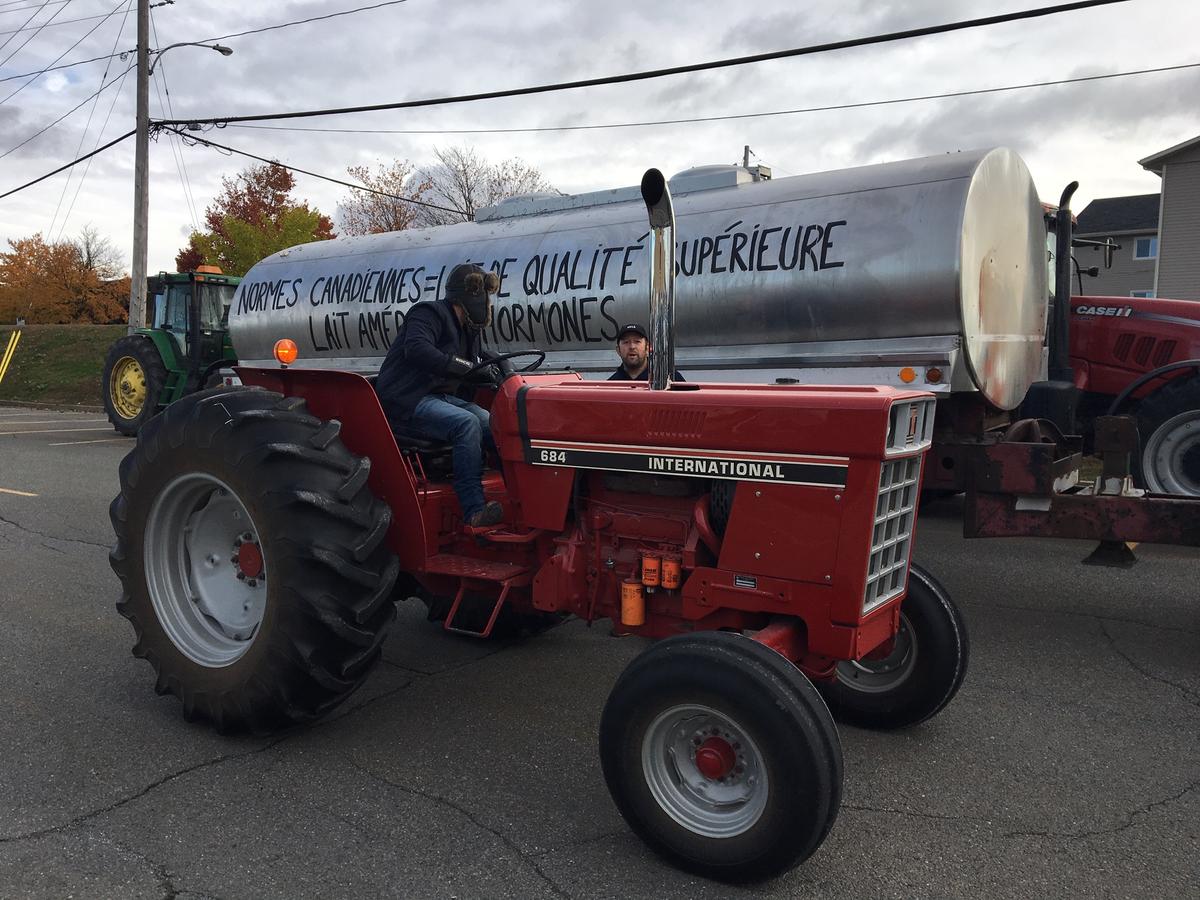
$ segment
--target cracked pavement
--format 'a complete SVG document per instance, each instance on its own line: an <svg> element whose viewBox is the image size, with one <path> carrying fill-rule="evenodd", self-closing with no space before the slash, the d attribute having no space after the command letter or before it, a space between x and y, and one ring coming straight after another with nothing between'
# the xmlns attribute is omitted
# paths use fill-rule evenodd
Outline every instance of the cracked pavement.
<svg viewBox="0 0 1200 900"><path fill-rule="evenodd" d="M498 645L444 636L413 603L402 604L381 665L358 694L318 726L269 738L226 738L184 721L175 699L155 696L150 666L128 654L133 632L113 608L119 590L105 558L111 535L106 514L126 442L54 447L30 434L0 443L0 488L38 493L37 498L0 493L0 759L0 895L25 897L202 898L328 896L583 898L620 897L1129 897L1189 895L1200 880L1200 552L1170 547L1139 547L1140 565L1126 572L1079 566L1089 548L1078 543L1017 540L966 542L959 537L956 502L933 505L921 519L917 555L961 604L971 630L973 658L962 692L939 717L908 732L885 734L841 728L846 767L844 806L826 843L803 867L775 881L738 890L687 876L658 861L624 826L604 787L595 745L599 715L610 685L645 644L571 621L537 638Z"/></svg>

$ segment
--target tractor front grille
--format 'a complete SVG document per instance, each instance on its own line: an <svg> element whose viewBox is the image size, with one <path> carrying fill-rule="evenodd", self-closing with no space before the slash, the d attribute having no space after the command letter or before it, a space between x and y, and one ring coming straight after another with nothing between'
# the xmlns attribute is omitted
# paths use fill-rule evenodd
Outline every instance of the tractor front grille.
<svg viewBox="0 0 1200 900"><path fill-rule="evenodd" d="M915 515L915 507L918 500L921 457L917 455L882 462L863 607L865 613L901 594L905 586Z"/></svg>

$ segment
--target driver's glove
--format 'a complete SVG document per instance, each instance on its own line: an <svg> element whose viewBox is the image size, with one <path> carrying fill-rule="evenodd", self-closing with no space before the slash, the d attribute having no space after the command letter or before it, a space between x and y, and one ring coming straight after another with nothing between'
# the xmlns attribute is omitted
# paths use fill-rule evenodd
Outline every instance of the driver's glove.
<svg viewBox="0 0 1200 900"><path fill-rule="evenodd" d="M502 374L498 365L493 364L480 367L475 373L468 377L468 381L474 383L498 385L502 379Z"/></svg>
<svg viewBox="0 0 1200 900"><path fill-rule="evenodd" d="M471 371L475 364L468 360L457 356L450 356L449 360L446 366L446 374L452 376L460 377L464 376Z"/></svg>

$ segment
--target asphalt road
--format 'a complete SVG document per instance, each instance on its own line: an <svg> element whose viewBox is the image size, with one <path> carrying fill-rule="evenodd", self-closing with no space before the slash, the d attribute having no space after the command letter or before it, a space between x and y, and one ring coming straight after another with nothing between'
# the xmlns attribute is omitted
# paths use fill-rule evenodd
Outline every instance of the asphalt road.
<svg viewBox="0 0 1200 900"><path fill-rule="evenodd" d="M316 727L273 739L226 738L184 721L174 698L155 696L150 666L131 657L132 630L113 608L119 589L106 559L112 536L106 509L117 488L117 464L131 446L89 415L0 409L0 896L67 897L714 897L1195 897L1200 877L1200 552L1140 546L1141 563L1129 572L1079 566L1089 547L1067 541L962 541L953 501L927 511L919 530L917 557L947 585L968 618L974 654L963 690L938 718L907 732L883 735L844 727L845 801L833 832L811 860L784 878L743 891L689 877L658 861L626 828L606 793L595 749L598 720L608 688L644 643L573 622L522 643L488 644L447 636L404 603L382 665L347 705Z"/></svg>

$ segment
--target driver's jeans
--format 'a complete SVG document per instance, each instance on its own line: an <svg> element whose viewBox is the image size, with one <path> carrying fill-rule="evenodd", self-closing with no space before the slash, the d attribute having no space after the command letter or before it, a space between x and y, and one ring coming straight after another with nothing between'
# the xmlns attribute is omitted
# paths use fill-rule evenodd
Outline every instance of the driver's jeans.
<svg viewBox="0 0 1200 900"><path fill-rule="evenodd" d="M490 414L479 406L452 395L430 394L418 401L409 421L412 428L434 439L452 444L453 486L463 512L464 519L468 520L485 505L481 480L485 447L495 450L495 444L490 428Z"/></svg>

